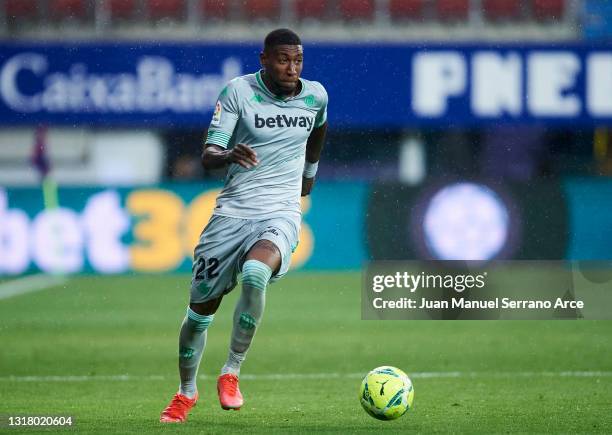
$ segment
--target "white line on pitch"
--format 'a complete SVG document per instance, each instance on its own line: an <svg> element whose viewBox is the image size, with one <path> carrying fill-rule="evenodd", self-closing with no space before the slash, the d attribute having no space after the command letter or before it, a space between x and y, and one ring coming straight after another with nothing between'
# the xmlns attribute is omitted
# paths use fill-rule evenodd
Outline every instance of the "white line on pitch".
<svg viewBox="0 0 612 435"><path fill-rule="evenodd" d="M416 379L428 378L432 379L439 378L535 378L539 377L560 378L577 378L612 377L612 371L568 371L554 372L550 371L538 372L466 372L454 371L452 372L418 372L408 373L409 377ZM0 382L80 382L103 381L116 381L120 382L131 381L162 381L174 379L174 377L159 375L140 376L124 374L125 375L97 375L53 376L0 376ZM343 379L361 379L366 373L295 373L291 374L242 374L240 379L257 381L262 380L289 380L312 379L328 379L332 378ZM200 375L198 379L216 379L216 376Z"/></svg>
<svg viewBox="0 0 612 435"><path fill-rule="evenodd" d="M43 274L35 274L16 279L0 284L0 300L16 296L34 292L61 285L69 281L63 276L58 276Z"/></svg>

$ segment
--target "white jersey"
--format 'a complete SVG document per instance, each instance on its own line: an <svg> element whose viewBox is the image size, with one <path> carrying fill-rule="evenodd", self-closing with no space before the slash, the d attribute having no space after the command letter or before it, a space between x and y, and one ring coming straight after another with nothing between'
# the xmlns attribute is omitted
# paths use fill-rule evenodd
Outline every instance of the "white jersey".
<svg viewBox="0 0 612 435"><path fill-rule="evenodd" d="M261 77L261 72L235 78L221 91L207 135L206 143L230 148L236 144L247 144L256 151L259 163L255 168L247 169L232 163L228 169L223 190L218 196L214 214L245 219L259 219L290 215L301 216L300 197L307 139L314 128L322 126L326 121L328 96L323 86L318 82L301 79L301 92L297 95L284 100L277 97L267 89Z"/></svg>

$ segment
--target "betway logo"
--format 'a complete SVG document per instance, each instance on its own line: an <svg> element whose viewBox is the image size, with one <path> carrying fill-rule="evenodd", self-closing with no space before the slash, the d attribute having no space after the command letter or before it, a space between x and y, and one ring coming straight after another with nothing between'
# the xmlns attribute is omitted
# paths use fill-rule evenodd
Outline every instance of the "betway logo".
<svg viewBox="0 0 612 435"><path fill-rule="evenodd" d="M270 128L281 127L306 127L307 131L310 131L313 125L314 121L314 117L277 115L276 117L269 117L265 118L261 117L257 114L255 114L255 128L262 128L266 127Z"/></svg>

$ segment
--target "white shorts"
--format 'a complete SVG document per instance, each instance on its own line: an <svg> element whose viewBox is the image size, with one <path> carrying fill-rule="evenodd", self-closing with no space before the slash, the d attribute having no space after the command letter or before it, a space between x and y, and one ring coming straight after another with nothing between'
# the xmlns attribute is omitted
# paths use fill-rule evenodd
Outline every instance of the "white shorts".
<svg viewBox="0 0 612 435"><path fill-rule="evenodd" d="M190 303L201 303L215 299L228 293L237 285L237 276L241 271L246 255L256 242L260 240L268 240L275 244L281 253L281 265L278 272L272 276L271 281L279 280L289 270L291 254L297 246L300 222L295 218L273 218L264 220L242 219L217 215L213 215L200 237L199 242L194 251L194 260L192 268L192 275Z"/></svg>

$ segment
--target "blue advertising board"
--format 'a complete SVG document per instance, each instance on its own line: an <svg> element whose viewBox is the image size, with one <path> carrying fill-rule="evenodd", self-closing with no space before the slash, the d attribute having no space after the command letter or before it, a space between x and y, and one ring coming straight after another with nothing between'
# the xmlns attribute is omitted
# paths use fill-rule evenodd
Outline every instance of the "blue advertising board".
<svg viewBox="0 0 612 435"><path fill-rule="evenodd" d="M584 37L588 39L612 41L612 3L608 1L596 0L586 0L584 3L584 8L582 20L582 29Z"/></svg>
<svg viewBox="0 0 612 435"><path fill-rule="evenodd" d="M398 128L408 126L459 126L503 123L536 123L584 125L612 125L612 49L611 45L495 45L320 44L305 46L304 77L322 82L330 95L329 120L335 127ZM155 43L150 42L26 43L3 42L0 46L0 125L31 125L35 124L207 128L219 91L233 77L258 70L260 45L254 44Z"/></svg>
<svg viewBox="0 0 612 435"><path fill-rule="evenodd" d="M571 223L571 241L567 258L574 260L612 260L612 204L610 200L612 193L612 180L600 176L600 178L569 179L564 182L564 187L567 197Z"/></svg>

